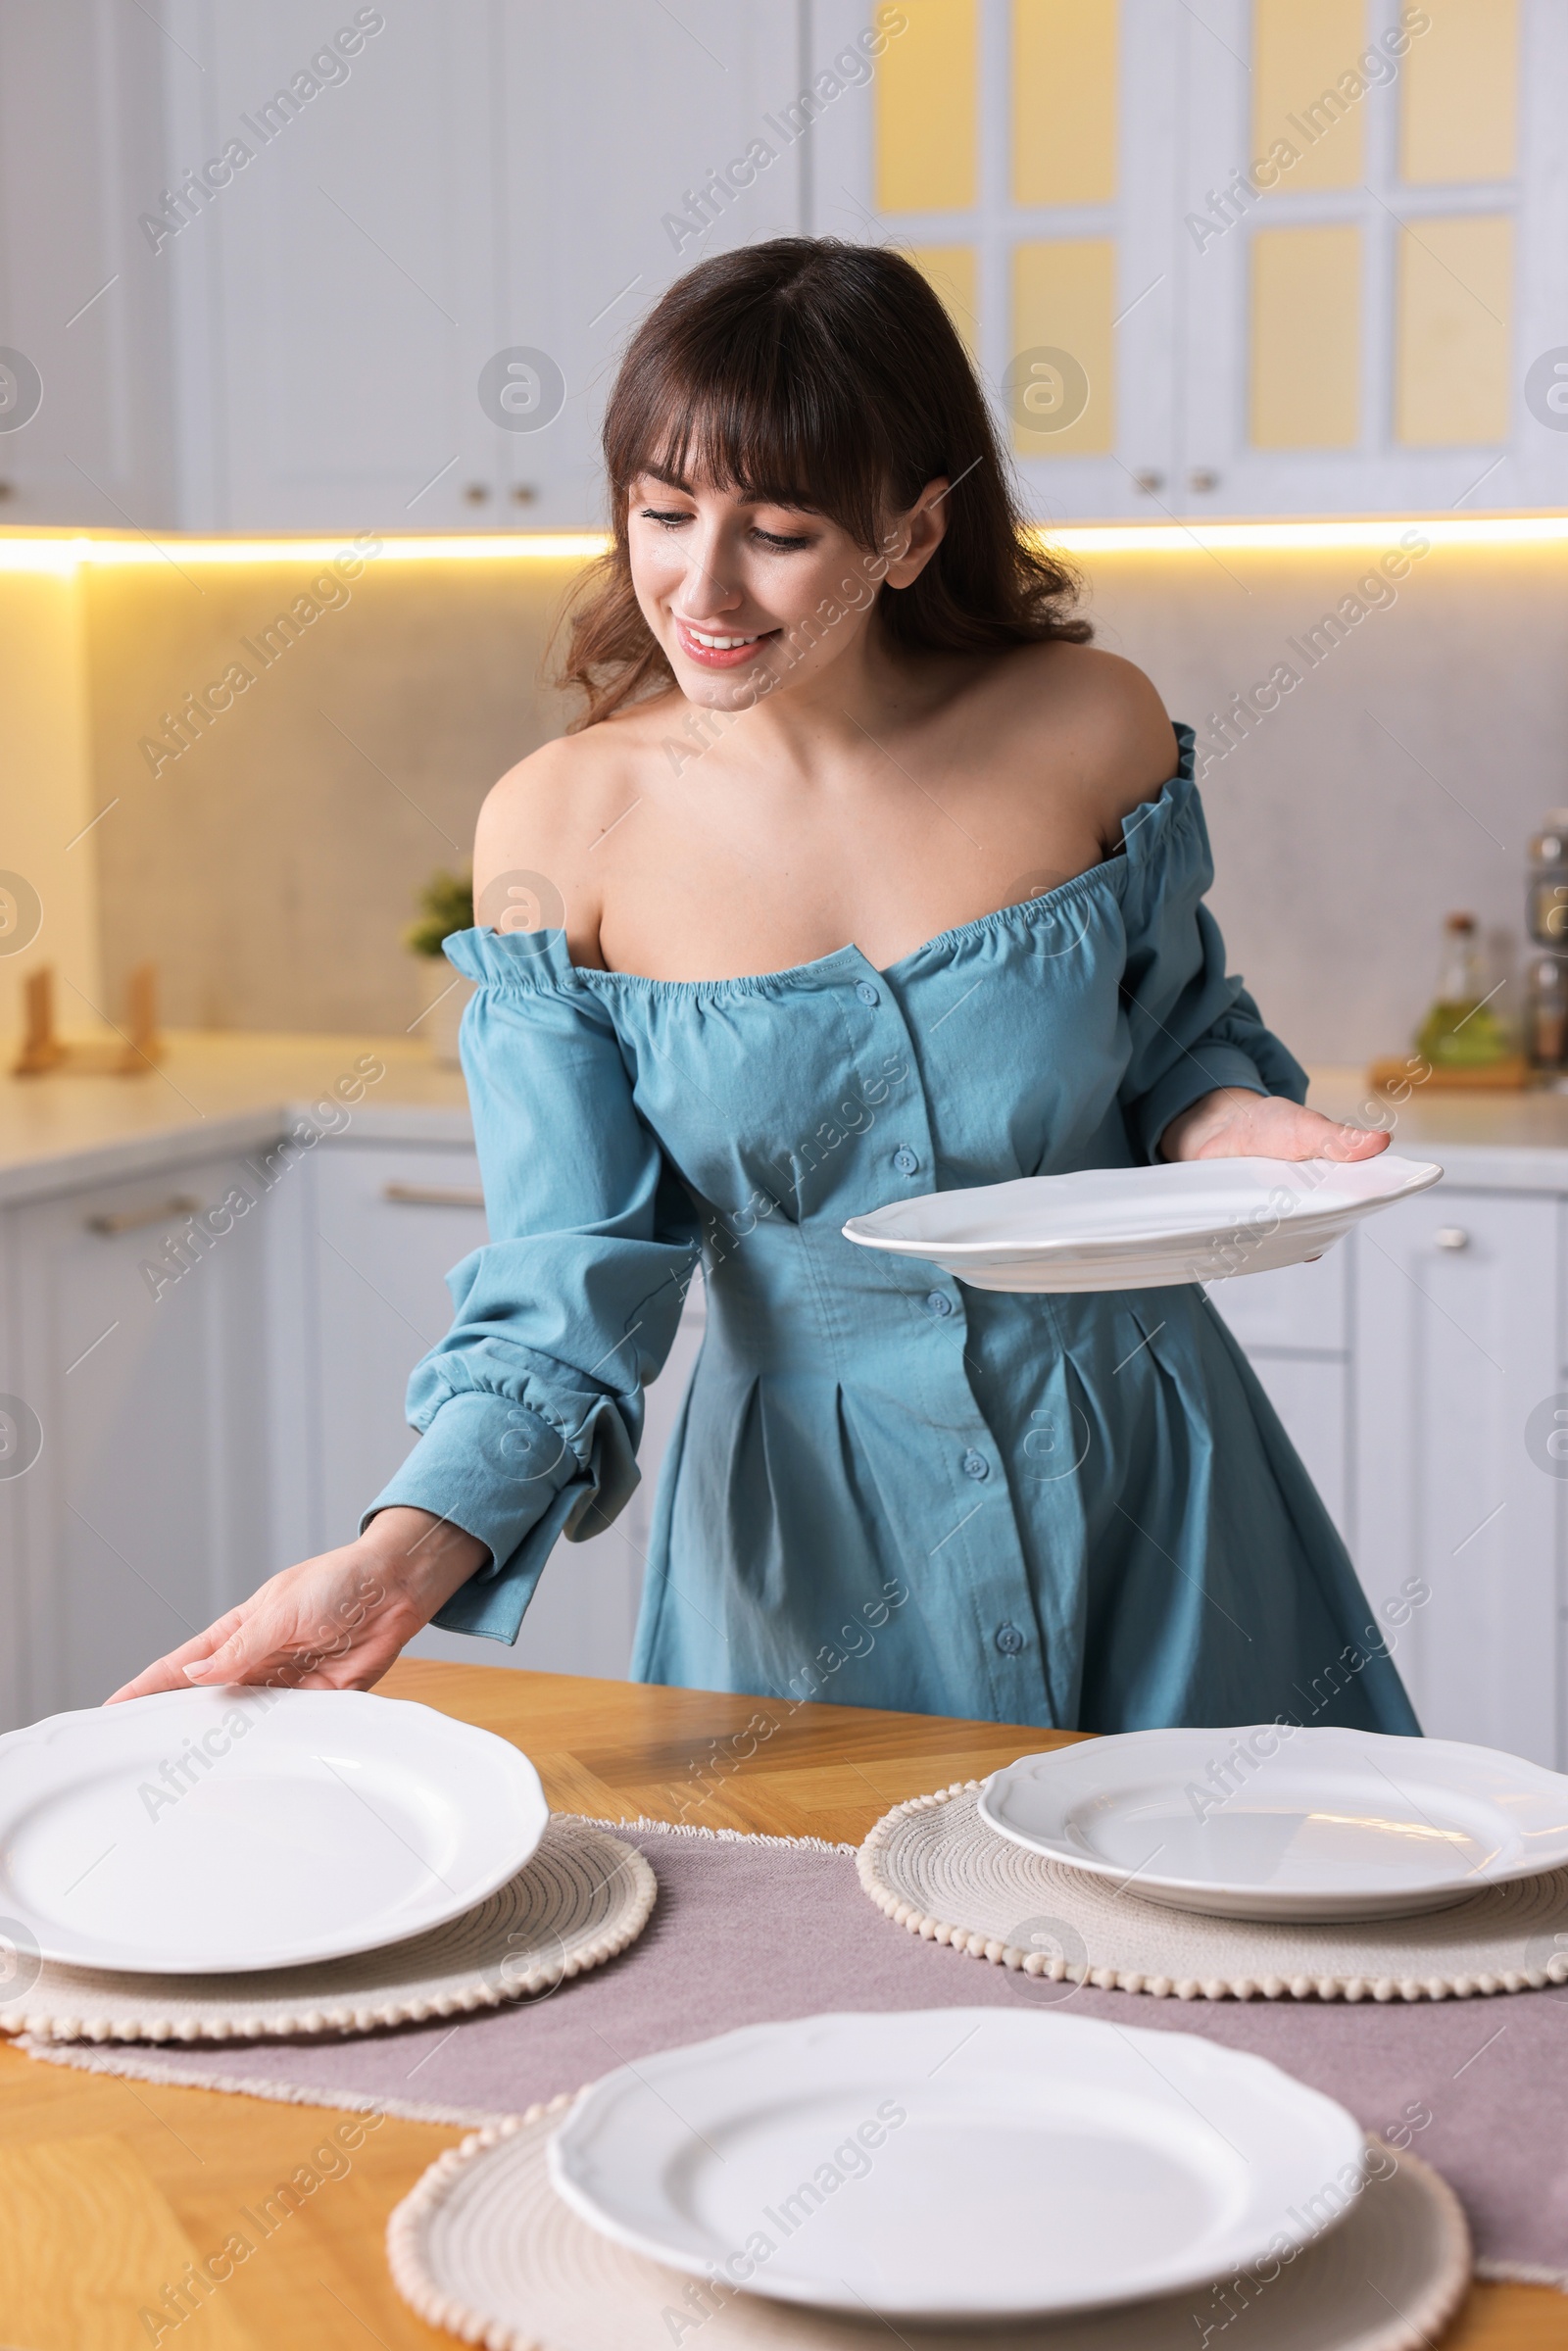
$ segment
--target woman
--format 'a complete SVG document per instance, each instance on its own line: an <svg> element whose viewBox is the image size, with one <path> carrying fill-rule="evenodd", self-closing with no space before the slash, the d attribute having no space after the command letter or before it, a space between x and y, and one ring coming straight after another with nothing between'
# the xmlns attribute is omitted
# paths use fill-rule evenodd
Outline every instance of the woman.
<svg viewBox="0 0 1568 2351"><path fill-rule="evenodd" d="M1293 1715L1408 1733L1417 1727L1342 1544L1254 1378L1200 1287L1062 1298L988 1294L846 1243L844 1218L922 1192L1087 1167L1233 1154L1361 1159L1386 1142L1304 1109L1305 1077L1224 969L1189 734L1131 664L1090 647L1066 571L1024 538L983 399L945 311L914 269L889 252L790 238L708 261L671 288L634 338L604 428L615 540L577 610L566 676L587 698L580 724L506 775L481 812L474 862L479 927L448 943L452 961L479 985L463 1037L493 1240L453 1273L454 1328L413 1375L409 1412L423 1438L347 1546L292 1568L119 1694L225 1679L368 1687L426 1620L511 1641L555 1540L602 1532L633 1489L644 1384L659 1374L699 1260L709 1288L709 1331L661 1489L633 1673L655 1681L1106 1731Z"/></svg>

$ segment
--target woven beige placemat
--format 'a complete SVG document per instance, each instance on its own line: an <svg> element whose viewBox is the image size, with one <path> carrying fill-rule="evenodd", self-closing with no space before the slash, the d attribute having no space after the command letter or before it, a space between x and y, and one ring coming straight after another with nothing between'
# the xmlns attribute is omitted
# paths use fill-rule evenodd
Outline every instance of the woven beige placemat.
<svg viewBox="0 0 1568 2351"><path fill-rule="evenodd" d="M386 1947L309 1967L195 1977L120 1974L42 1963L33 1983L0 2013L0 2030L56 2040L246 2040L268 2036L355 2032L478 2010L550 1988L615 1956L640 1935L657 1900L657 1878L642 1852L598 1825L567 1815L552 1815L540 1845L523 1870L489 1899L445 1926Z"/></svg>
<svg viewBox="0 0 1568 2351"><path fill-rule="evenodd" d="M910 2336L871 2314L854 2320L767 2300L661 2266L603 2237L559 2199L547 2177L546 2146L569 2097L475 2134L438 2159L390 2217L388 2261L397 2289L422 2320L491 2351L629 2351L700 2340L704 2351L794 2346L857 2351ZM1262 2301L1264 2338L1278 2351L1427 2351L1462 2299L1471 2274L1469 2235L1458 2201L1437 2173L1374 2140L1376 2172L1341 2223L1287 2263L1267 2262L1194 2291L1080 2317L996 2327L917 2327L920 2351L1192 2351Z"/></svg>
<svg viewBox="0 0 1568 2351"><path fill-rule="evenodd" d="M971 1781L899 1805L874 1826L857 1855L860 1884L880 1909L910 1933L1026 1973L1160 1996L1419 2000L1521 1990L1568 1981L1568 1870L1490 1888L1446 1911L1390 1921L1334 1924L1229 1922L1140 1899L1129 1880L1120 1885L1033 1853L994 1833L976 1813L981 1782Z"/></svg>

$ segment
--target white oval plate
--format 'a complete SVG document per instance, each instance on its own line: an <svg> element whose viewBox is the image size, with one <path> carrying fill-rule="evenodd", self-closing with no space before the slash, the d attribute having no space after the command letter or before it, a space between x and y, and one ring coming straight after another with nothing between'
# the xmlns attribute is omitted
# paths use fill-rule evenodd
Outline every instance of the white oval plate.
<svg viewBox="0 0 1568 2351"><path fill-rule="evenodd" d="M53 1717L0 1738L0 1911L53 1962L134 1973L204 1974L301 1965L380 1947L447 1922L484 1899L518 1871L536 1848L550 1816L538 1776L528 1759L503 1739L417 1704L364 1693L231 1688L171 1692Z"/></svg>
<svg viewBox="0 0 1568 2351"><path fill-rule="evenodd" d="M1309 2240L1352 2202L1364 2156L1363 2131L1345 2109L1262 2060L1192 2037L1020 2007L833 2015L745 2029L618 2069L582 2093L550 2143L550 2179L564 2202L607 2236L651 2258L776 2299L871 2316L956 2322L1084 2310L1195 2286Z"/></svg>
<svg viewBox="0 0 1568 2351"><path fill-rule="evenodd" d="M1173 1729L1110 1736L1023 1759L987 1779L977 1809L993 1831L1033 1851L1122 1884L1143 1898L1190 1911L1244 1920L1347 1921L1387 1918L1449 1907L1491 1886L1568 1863L1568 1779L1525 1760L1480 1746L1322 1727L1286 1730L1271 1724L1213 1730Z"/></svg>
<svg viewBox="0 0 1568 2351"><path fill-rule="evenodd" d="M1385 1151L1369 1161L1347 1164L1320 1159L1293 1162L1252 1156L1096 1170L921 1195L847 1221L843 1235L860 1246L921 1258L975 1287L1039 1292L1132 1289L1227 1278L1314 1258L1362 1217L1440 1181L1443 1168Z"/></svg>

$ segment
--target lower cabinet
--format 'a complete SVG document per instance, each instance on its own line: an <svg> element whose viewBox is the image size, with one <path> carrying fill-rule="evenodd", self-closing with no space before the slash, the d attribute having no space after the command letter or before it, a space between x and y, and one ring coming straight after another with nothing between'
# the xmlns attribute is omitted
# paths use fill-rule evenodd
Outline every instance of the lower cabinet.
<svg viewBox="0 0 1568 2351"><path fill-rule="evenodd" d="M1350 1374L1348 1362L1296 1354L1259 1352L1250 1357L1256 1374L1347 1545L1354 1548L1350 1510Z"/></svg>
<svg viewBox="0 0 1568 2351"><path fill-rule="evenodd" d="M1444 1185L1369 1219L1316 1264L1213 1285L1208 1296L1236 1332L1344 1536L1427 1735L1496 1746L1559 1769L1568 1764L1564 1701L1563 1500L1568 1465L1568 1382L1560 1328L1565 1202L1555 1196ZM1561 1401L1562 1459L1549 1450Z"/></svg>
<svg viewBox="0 0 1568 2351"><path fill-rule="evenodd" d="M1561 1765L1559 1570L1562 1483L1544 1444L1559 1384L1559 1201L1551 1197L1443 1187L1380 1214L1356 1234L1354 1350L1359 1423L1354 1475L1357 1563L1373 1599L1415 1586L1421 1594L1396 1655L1427 1734L1508 1748L1555 1768Z"/></svg>
<svg viewBox="0 0 1568 2351"><path fill-rule="evenodd" d="M1260 1382L1348 1547L1354 1550L1352 1477L1352 1383L1349 1328L1353 1280L1353 1242L1345 1243L1312 1263L1212 1283L1206 1294L1247 1352Z"/></svg>
<svg viewBox="0 0 1568 2351"><path fill-rule="evenodd" d="M302 1313L314 1327L309 1354L315 1404L302 1431L315 1505L300 1534L303 1548L318 1549L352 1540L363 1511L416 1442L404 1417L404 1393L413 1364L445 1333L452 1315L444 1275L487 1238L478 1166L472 1151L345 1141L318 1151L310 1169L312 1224L301 1255L307 1282ZM615 1677L627 1672L641 1591L660 1426L656 1398L669 1393L663 1382L649 1395L649 1429L640 1457L645 1483L610 1531L587 1542L558 1545L513 1647L429 1629L411 1645L413 1655Z"/></svg>
<svg viewBox="0 0 1568 2351"><path fill-rule="evenodd" d="M270 1573L268 1461L264 1444L269 1330L265 1197L239 1160L208 1159L6 1210L8 1287L0 1373L0 1538L5 1641L0 1705L6 1728L65 1708L93 1706L143 1665L201 1629Z"/></svg>

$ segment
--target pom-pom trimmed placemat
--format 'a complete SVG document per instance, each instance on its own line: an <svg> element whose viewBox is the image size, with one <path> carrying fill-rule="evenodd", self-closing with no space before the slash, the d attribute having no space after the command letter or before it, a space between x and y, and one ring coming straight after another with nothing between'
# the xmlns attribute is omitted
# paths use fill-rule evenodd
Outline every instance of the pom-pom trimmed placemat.
<svg viewBox="0 0 1568 2351"><path fill-rule="evenodd" d="M857 1855L860 1884L876 1905L909 1933L1027 1974L1157 1996L1411 2001L1526 1990L1568 1982L1568 1870L1487 1889L1446 1911L1388 1921L1330 1924L1227 1921L1140 1899L1130 1880L1117 1884L1033 1853L994 1833L976 1813L981 1782L970 1782L898 1805L873 1827Z"/></svg>
<svg viewBox="0 0 1568 2351"><path fill-rule="evenodd" d="M598 1824L553 1814L540 1845L523 1870L486 1901L438 1929L388 1946L314 1966L204 1977L134 1975L41 1964L35 1980L0 2013L0 2030L48 2040L239 2041L270 2037L370 2032L376 2028L473 2012L546 1990L615 1956L640 1935L657 1900L657 1880L644 1854Z"/></svg>
<svg viewBox="0 0 1568 2351"><path fill-rule="evenodd" d="M704 2351L867 2350L868 2343L906 2339L895 2328L766 2300L659 2265L603 2237L559 2199L547 2177L546 2146L568 2097L475 2135L438 2159L390 2217L388 2262L399 2293L425 2322L494 2351L630 2351L700 2340ZM1344 2219L1286 2265L1265 2263L1200 2289L1079 2317L1000 2327L918 2327L920 2351L1190 2351L1260 2301L1270 2351L1415 2351L1433 2344L1464 2295L1471 2270L1468 2230L1456 2197L1428 2166L1374 2143L1376 2171Z"/></svg>

